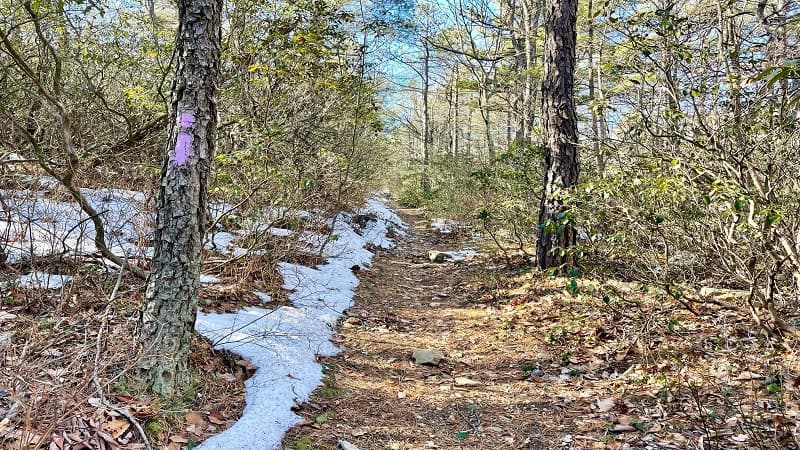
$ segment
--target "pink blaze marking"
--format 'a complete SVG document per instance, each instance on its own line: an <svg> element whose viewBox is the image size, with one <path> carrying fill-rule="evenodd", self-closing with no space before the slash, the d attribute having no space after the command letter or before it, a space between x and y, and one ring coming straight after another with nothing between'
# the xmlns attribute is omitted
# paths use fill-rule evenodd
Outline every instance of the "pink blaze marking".
<svg viewBox="0 0 800 450"><path fill-rule="evenodd" d="M188 160L189 155L193 138L191 134L185 132L181 132L177 138L177 143L175 148L175 152L174 159L175 164L181 166L186 164Z"/></svg>
<svg viewBox="0 0 800 450"><path fill-rule="evenodd" d="M184 128L192 128L194 125L196 120L194 115L190 113L183 113L180 115L179 122L180 126Z"/></svg>
<svg viewBox="0 0 800 450"><path fill-rule="evenodd" d="M178 136L175 151L174 159L175 164L181 166L187 164L191 148L193 136L185 131L181 131ZM188 112L180 113L179 120L179 126L183 129L192 129L197 119L192 113Z"/></svg>

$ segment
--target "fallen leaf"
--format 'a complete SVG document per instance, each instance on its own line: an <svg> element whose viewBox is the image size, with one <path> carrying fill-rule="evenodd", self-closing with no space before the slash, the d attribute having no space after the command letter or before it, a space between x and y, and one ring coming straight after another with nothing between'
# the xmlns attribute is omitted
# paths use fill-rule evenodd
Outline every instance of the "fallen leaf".
<svg viewBox="0 0 800 450"><path fill-rule="evenodd" d="M608 412L615 408L616 403L614 399L612 398L606 398L597 401L596 404L600 412Z"/></svg>
<svg viewBox="0 0 800 450"><path fill-rule="evenodd" d="M248 371L249 372L255 371L257 368L250 361L243 359L239 359L241 360L236 361L236 365L241 367Z"/></svg>
<svg viewBox="0 0 800 450"><path fill-rule="evenodd" d="M222 373L224 374L219 374L218 377L223 380L229 382L234 382L238 379L237 378L234 374L228 373Z"/></svg>
<svg viewBox="0 0 800 450"><path fill-rule="evenodd" d="M58 382L62 382L65 381L64 375L68 373L67 369L62 368L59 368L55 369L46 369L45 372L48 375L54 380Z"/></svg>
<svg viewBox="0 0 800 450"><path fill-rule="evenodd" d="M752 371L744 371L739 373L735 380L740 381L748 381L759 380L763 379L763 376L756 373L750 372Z"/></svg>
<svg viewBox="0 0 800 450"><path fill-rule="evenodd" d="M112 436L114 439L118 439L120 437L130 428L130 424L128 420L124 419L114 419L106 422L102 425L102 429Z"/></svg>
<svg viewBox="0 0 800 450"><path fill-rule="evenodd" d="M343 440L339 440L338 443L341 449L344 450L359 450L359 448L347 441Z"/></svg>
<svg viewBox="0 0 800 450"><path fill-rule="evenodd" d="M187 423L194 425L201 428L205 426L205 421L202 415L197 412L191 411L185 414L185 418Z"/></svg>
<svg viewBox="0 0 800 450"><path fill-rule="evenodd" d="M62 436L57 435L53 435L48 450L63 450L64 448L64 437Z"/></svg>
<svg viewBox="0 0 800 450"><path fill-rule="evenodd" d="M46 349L40 353L43 356L57 358L63 356L63 352L61 350L54 348L49 348L51 349Z"/></svg>
<svg viewBox="0 0 800 450"><path fill-rule="evenodd" d="M739 421L738 417L734 416L729 418L725 421L725 426L728 428L733 428L737 426Z"/></svg>
<svg viewBox="0 0 800 450"><path fill-rule="evenodd" d="M32 448L34 444L40 441L43 436L30 432L24 432L21 430L16 430L4 436L5 444L4 450L28 450Z"/></svg>
<svg viewBox="0 0 800 450"><path fill-rule="evenodd" d="M481 386L481 383L479 382L466 377L456 377L454 380L456 385L459 386L468 387L472 387Z"/></svg>
<svg viewBox="0 0 800 450"><path fill-rule="evenodd" d="M216 410L212 410L209 414L208 420L212 423L218 425L225 425L227 424L227 420L225 420L223 416L217 411Z"/></svg>
<svg viewBox="0 0 800 450"><path fill-rule="evenodd" d="M96 436L102 439L106 449L109 450L115 450L119 449L118 445L115 438L106 432L104 431L98 431ZM103 448L102 446L99 448Z"/></svg>
<svg viewBox="0 0 800 450"><path fill-rule="evenodd" d="M182 444L184 443L188 443L188 439L186 437L178 435L172 435L174 436L170 436L169 440L174 443L178 443Z"/></svg>

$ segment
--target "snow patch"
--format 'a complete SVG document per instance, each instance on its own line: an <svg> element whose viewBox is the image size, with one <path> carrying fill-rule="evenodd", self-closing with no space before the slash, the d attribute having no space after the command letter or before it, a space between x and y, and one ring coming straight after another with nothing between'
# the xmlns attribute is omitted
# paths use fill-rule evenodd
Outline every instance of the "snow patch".
<svg viewBox="0 0 800 450"><path fill-rule="evenodd" d="M453 251L440 252L446 255L448 260L453 262L462 261L467 259L471 259L477 256L479 254L474 250L467 249L463 250Z"/></svg>
<svg viewBox="0 0 800 450"><path fill-rule="evenodd" d="M377 218L357 233L349 221L352 215L342 213L329 222L333 230L330 235L305 234L303 240L326 256L327 262L314 268L283 262L278 265L284 288L291 291L289 298L293 305L270 309L249 307L232 314L198 314L196 329L213 343L215 348L232 351L247 359L258 368L253 376L245 383L247 404L240 420L224 432L205 441L200 447L205 450L267 450L279 448L284 432L303 420L291 410L296 404L304 402L323 380L322 366L317 362L317 355L328 356L336 354L338 350L331 341L336 323L344 311L352 305L354 293L359 281L352 270L353 266L367 267L374 256L365 247L370 244L389 249L396 244L385 236L389 229L403 230L407 227L382 201L370 199L360 213L371 213Z"/></svg>
<svg viewBox="0 0 800 450"><path fill-rule="evenodd" d="M266 293L259 291L255 291L253 292L256 296L256 297L264 303L268 303L272 302L272 299L270 295Z"/></svg>
<svg viewBox="0 0 800 450"><path fill-rule="evenodd" d="M2 249L7 255L6 263L14 263L29 257L73 253L92 253L97 251L94 242L95 230L91 221L80 209L76 202L56 200L48 197L45 192L26 190L0 190L0 195L13 213L0 222L0 235L9 236ZM154 217L145 211L146 196L140 192L115 189L80 189L88 202L97 210L106 229L108 244L113 253L126 257L145 256L139 244L144 241L152 228ZM51 189L57 181L43 177L37 181L42 188Z"/></svg>
<svg viewBox="0 0 800 450"><path fill-rule="evenodd" d="M453 232L453 225L452 221L449 221L443 218L435 218L431 220L430 227L436 231L441 234L449 234Z"/></svg>
<svg viewBox="0 0 800 450"><path fill-rule="evenodd" d="M13 152L3 155L2 160L5 161L21 161L25 160L18 154Z"/></svg>
<svg viewBox="0 0 800 450"><path fill-rule="evenodd" d="M18 282L19 286L42 289L59 289L65 285L72 283L73 277L64 275L39 272L33 272L28 274L20 276Z"/></svg>
<svg viewBox="0 0 800 450"><path fill-rule="evenodd" d="M269 229L269 233L274 236L281 237L287 237L291 236L294 232L291 230L281 228L277 228L273 227Z"/></svg>
<svg viewBox="0 0 800 450"><path fill-rule="evenodd" d="M201 284L217 284L221 282L221 279L213 275L201 274L200 276L200 280L199 280Z"/></svg>
<svg viewBox="0 0 800 450"><path fill-rule="evenodd" d="M317 361L317 355L333 355L339 351L331 341L336 322L353 301L354 292L359 282L352 268L369 266L373 255L366 247L392 248L396 243L387 235L403 236L407 227L379 196L368 199L363 208L355 213L373 218L358 226L351 223L355 214L341 213L333 218L325 218L322 213L270 208L261 219L290 218L302 221L319 221L331 227L330 235L271 228L268 233L277 236L296 236L311 249L326 258L325 263L313 268L283 262L278 267L293 306L249 307L232 314L198 314L195 328L218 348L232 351L251 361L257 367L256 374L246 382L246 405L242 418L229 429L205 442L202 449L243 449L266 450L278 448L286 430L301 420L291 409L298 403L308 400L311 393L322 382L322 367ZM0 214L0 235L7 237L0 245L9 263L36 256L95 253L93 224L74 201L58 190L58 181L51 178L30 178L32 190L0 190L0 194L11 213ZM80 189L97 212L106 229L109 248L117 255L134 258L152 256L152 248L142 246L151 240L155 216L147 210L148 199L144 193L114 189ZM250 229L227 232L218 229L207 244L208 248L236 255L247 254L248 250L236 246L236 239L250 232L264 229L255 224ZM24 286L57 289L73 281L71 276L34 272L20 277L19 283ZM235 208L226 203L210 205L212 218L237 219ZM202 274L199 281L204 284L220 283L220 278ZM255 295L265 304L273 300L268 294L256 291ZM262 250L248 252L255 256ZM112 267L117 266L104 259Z"/></svg>
<svg viewBox="0 0 800 450"><path fill-rule="evenodd" d="M239 238L240 236L227 232L212 232L207 238L207 242L205 246L206 249L220 251L227 254L234 246L233 244L235 240Z"/></svg>

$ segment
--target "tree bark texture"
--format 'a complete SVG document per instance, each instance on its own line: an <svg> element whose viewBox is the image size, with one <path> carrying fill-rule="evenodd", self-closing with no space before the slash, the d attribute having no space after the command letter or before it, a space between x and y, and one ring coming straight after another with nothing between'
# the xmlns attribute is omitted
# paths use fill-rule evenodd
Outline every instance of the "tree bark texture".
<svg viewBox="0 0 800 450"><path fill-rule="evenodd" d="M221 0L179 0L179 26L176 39L177 58L176 77L174 81L170 130L159 186L152 272L149 276L141 318L141 342L145 355L139 367L142 380L154 393L164 396L172 396L182 391L188 380L188 362L196 315L201 259L204 233L207 223L207 183L213 157L217 119L216 94L220 66Z"/></svg>
<svg viewBox="0 0 800 450"><path fill-rule="evenodd" d="M537 246L537 261L540 269L570 270L574 262L569 252L563 251L576 243L576 230L565 218L566 209L561 195L562 191L575 185L578 179L579 169L577 139L577 121L573 94L575 61L577 0L548 0L547 7L544 72L542 87L542 103L544 130L545 162L544 187L540 206L539 231Z"/></svg>

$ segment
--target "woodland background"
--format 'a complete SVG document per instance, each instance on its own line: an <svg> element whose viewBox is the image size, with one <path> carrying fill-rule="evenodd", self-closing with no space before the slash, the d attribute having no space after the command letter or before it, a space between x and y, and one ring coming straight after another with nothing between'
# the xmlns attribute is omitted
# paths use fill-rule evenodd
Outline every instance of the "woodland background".
<svg viewBox="0 0 800 450"><path fill-rule="evenodd" d="M217 145L209 188L213 234L258 221L287 228L327 230L291 215L265 216L265 210L338 212L358 208L371 193L388 187L403 207L424 207L428 216L456 219L465 233L478 232L499 259L529 258L542 228L569 226L578 230L577 245L560 250L575 257L576 266L564 273L563 285L575 296L596 280L622 280L653 290L698 316L710 305L743 314L768 345L790 351L797 337L800 278L800 3L784 0L579 1L574 95L577 106L581 173L578 184L557 194L567 207L556 223L539 223L544 158L541 89L545 32L545 0L465 0L361 2L314 0L264 2L241 0L223 3L221 75L219 81ZM4 284L4 305L23 306L37 324L24 340L46 348L63 338L52 328L65 311L78 316L113 291L116 280L102 261L130 262L131 275L146 275L152 216L142 215L135 243L103 223L91 190L110 189L141 191L143 211L152 211L167 136L177 20L176 6L167 1L0 0L0 202L5 235L0 240L4 276L13 281L23 273L58 267L79 277L80 302L66 291L46 296ZM43 194L48 198L75 203L82 211L77 230L91 223L95 233L79 233L79 241L92 242L93 252L69 250L58 233L51 233L46 251L31 249L25 258L10 258L10 248L28 245L36 224L60 219L18 206ZM217 269L275 284L276 261L314 259L265 234L253 233L245 246L265 252L254 262L215 261ZM134 317L142 292L133 277L126 284L122 317ZM604 304L626 307L624 296L610 287L593 292ZM101 373L120 371L119 362L105 360ZM97 366L92 353L78 359Z"/></svg>

